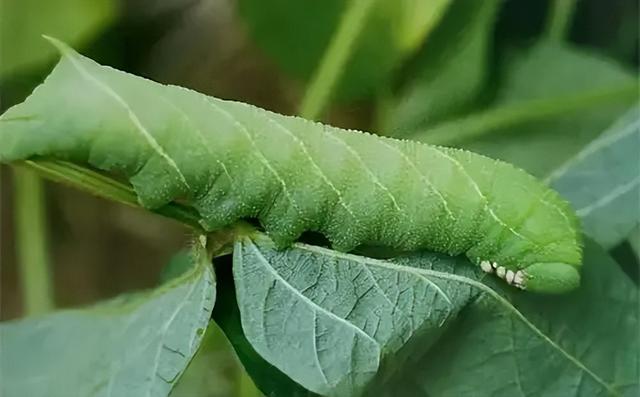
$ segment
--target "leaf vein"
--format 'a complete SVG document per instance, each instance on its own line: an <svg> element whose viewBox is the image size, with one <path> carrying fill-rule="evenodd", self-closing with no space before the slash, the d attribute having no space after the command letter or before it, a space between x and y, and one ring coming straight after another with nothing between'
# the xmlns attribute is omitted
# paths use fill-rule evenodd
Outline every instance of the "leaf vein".
<svg viewBox="0 0 640 397"><path fill-rule="evenodd" d="M617 391L574 356L565 350L526 318L522 313L507 300L489 287L478 281L463 276L426 269L414 268L371 258L362 257L350 254L338 252L328 249L309 245L301 243L296 243L295 246L300 249L325 255L333 256L360 263L397 271L404 271L410 273L423 273L430 276L446 280L459 282L481 291L494 299L515 316L528 328L536 335L578 368L586 373L595 381L613 395L618 395Z"/></svg>
<svg viewBox="0 0 640 397"><path fill-rule="evenodd" d="M619 186L614 189L609 193L599 198L599 199L588 205L576 210L577 215L581 217L587 216L595 210L604 206L610 203L619 197L633 190L636 186L640 185L640 176L637 177L623 185Z"/></svg>
<svg viewBox="0 0 640 397"><path fill-rule="evenodd" d="M269 262L251 240L247 238L248 244L268 271L280 282L289 290L303 301L316 310L335 320L354 330L355 333L359 334L378 348L379 348L379 343L361 329L354 324L338 316L332 312L317 304L309 298L302 294L292 286L273 268Z"/></svg>

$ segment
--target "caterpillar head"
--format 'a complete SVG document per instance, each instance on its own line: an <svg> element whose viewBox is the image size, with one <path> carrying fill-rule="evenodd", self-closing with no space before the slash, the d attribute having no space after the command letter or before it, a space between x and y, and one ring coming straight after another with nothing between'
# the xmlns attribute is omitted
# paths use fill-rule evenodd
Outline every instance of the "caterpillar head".
<svg viewBox="0 0 640 397"><path fill-rule="evenodd" d="M547 293L562 293L570 291L578 287L580 283L580 275L578 267L565 263L554 262L550 263L544 263L540 262L529 266L524 270L526 281L526 289L536 292Z"/></svg>

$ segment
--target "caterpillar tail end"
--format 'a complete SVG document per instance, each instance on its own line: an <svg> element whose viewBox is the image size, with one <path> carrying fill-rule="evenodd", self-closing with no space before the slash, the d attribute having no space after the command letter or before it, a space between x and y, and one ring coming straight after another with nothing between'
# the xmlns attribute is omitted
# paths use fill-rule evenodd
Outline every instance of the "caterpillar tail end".
<svg viewBox="0 0 640 397"><path fill-rule="evenodd" d="M539 293L552 294L559 294L568 292L577 288L580 283L580 275L578 267L564 263L536 263L523 270L526 274L526 290Z"/></svg>

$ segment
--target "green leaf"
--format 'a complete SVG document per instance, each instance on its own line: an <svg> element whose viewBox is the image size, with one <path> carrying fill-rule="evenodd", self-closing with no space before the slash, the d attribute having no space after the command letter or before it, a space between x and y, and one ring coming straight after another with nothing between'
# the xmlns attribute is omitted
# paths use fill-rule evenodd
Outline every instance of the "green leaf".
<svg viewBox="0 0 640 397"><path fill-rule="evenodd" d="M171 397L225 397L232 396L235 388L233 382L237 366L235 356L231 347L221 330L214 322L210 322L203 337L200 347L170 394Z"/></svg>
<svg viewBox="0 0 640 397"><path fill-rule="evenodd" d="M583 283L580 289L572 293L551 298L510 292L509 301L497 299L493 294L484 294L465 308L464 315L446 334L433 349L414 361L387 385L387 394L378 389L380 395L397 395L397 387L412 386L407 395L418 396L576 396L637 396L640 392L640 355L639 290L608 255L593 240L586 243Z"/></svg>
<svg viewBox="0 0 640 397"><path fill-rule="evenodd" d="M398 2L378 1L357 42L337 88L338 98L350 100L369 96L387 83L394 68L417 48L440 19L450 0L403 0ZM286 72L305 80L309 79L317 67L337 27L348 0L299 1L295 0L279 0L266 2L261 0L240 0L238 10L246 22L248 29L256 43Z"/></svg>
<svg viewBox="0 0 640 397"><path fill-rule="evenodd" d="M461 111L473 103L483 87L487 77L489 49L494 23L501 1L496 0L470 2L464 1L455 1L441 22L431 35L425 47L421 51L414 67L417 71L416 75L406 83L389 109L386 109L381 128L387 135L405 135L443 120Z"/></svg>
<svg viewBox="0 0 640 397"><path fill-rule="evenodd" d="M631 110L624 114L619 120L597 139L593 141L561 167L552 173L549 179L550 184L574 205L582 221L584 231L606 248L611 248L627 238L634 228L640 224L640 213L637 206L640 201L640 164L638 160L638 150L640 146L640 107L634 106Z"/></svg>
<svg viewBox="0 0 640 397"><path fill-rule="evenodd" d="M382 364L401 349L417 332L422 333L421 344L427 347L453 321L460 311L478 292L463 283L479 284L468 275L477 276L478 267L460 266L466 260L426 255L413 260L425 268L410 267L408 262L394 263L346 254L314 246L298 244L290 250L278 251L265 236L239 238L234 251L234 278L244 334L255 351L271 364L308 389L322 395L358 395L374 377Z"/></svg>
<svg viewBox="0 0 640 397"><path fill-rule="evenodd" d="M205 247L194 243L193 269L153 291L120 297L105 303L83 309L61 311L46 316L30 318L0 324L0 369L3 379L0 389L2 396L27 396L68 397L73 390L73 395L84 396L144 395L167 396L197 350L210 317L215 297L215 279Z"/></svg>
<svg viewBox="0 0 640 397"><path fill-rule="evenodd" d="M411 53L420 46L429 35L431 31L435 28L452 2L456 2L452 0L400 0L396 2L379 2L381 6L386 6L386 11L393 16L391 20L392 26L395 30L395 38L399 48L405 53Z"/></svg>
<svg viewBox="0 0 640 397"><path fill-rule="evenodd" d="M117 2L113 0L60 0L52 1L30 0L0 0L1 17L0 30L0 35L3 39L0 48L0 79L18 71L22 72L43 62L53 59L56 54L56 50L41 39L43 34L53 35L75 46L79 46L91 38L112 22L117 12Z"/></svg>
<svg viewBox="0 0 640 397"><path fill-rule="evenodd" d="M235 350L238 358L256 385L265 396L311 397L317 395L305 389L259 355L248 341L243 332L236 298L235 285L232 272L230 256L220 258L216 258L216 275L218 279L218 294L216 304L213 311L213 318L223 331Z"/></svg>
<svg viewBox="0 0 640 397"><path fill-rule="evenodd" d="M192 260L192 254L189 249L185 248L178 252L173 255L166 266L162 270L159 277L161 283L165 283L171 280L179 277L191 269L193 265Z"/></svg>
<svg viewBox="0 0 640 397"><path fill-rule="evenodd" d="M564 162L597 136L637 99L637 80L627 71L612 61L565 44L541 42L524 53L514 57L506 67L507 72L494 103L486 110L440 124L411 136L425 142L443 144L455 144L517 165L536 175L545 176Z"/></svg>
<svg viewBox="0 0 640 397"><path fill-rule="evenodd" d="M594 243L588 243L583 287L570 294L552 297L536 296L501 285L470 266L464 266L465 260L423 253L389 261L340 253L323 248L301 244L284 251L275 250L271 242L259 235L239 239L234 254L234 276L244 335L259 355L305 387L322 395L366 395L382 393L381 384L397 396L398 390L413 390L410 395L449 396L472 395L552 395L562 396L633 395L639 388L637 376L638 362L638 290Z"/></svg>

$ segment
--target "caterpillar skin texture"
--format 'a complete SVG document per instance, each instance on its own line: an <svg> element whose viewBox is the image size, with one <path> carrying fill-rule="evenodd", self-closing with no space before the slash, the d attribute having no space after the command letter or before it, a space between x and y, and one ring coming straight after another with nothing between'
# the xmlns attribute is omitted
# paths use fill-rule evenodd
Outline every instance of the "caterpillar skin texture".
<svg viewBox="0 0 640 397"><path fill-rule="evenodd" d="M510 165L469 152L339 129L298 118L279 115L242 103L219 100L179 87L162 85L99 65L56 41L64 56L51 74L25 102L8 110L1 118L0 161L7 162L39 156L90 165L104 171L126 177L133 186L143 207L154 209L174 200L186 201L200 213L202 227L212 232L245 218L257 218L278 246L285 247L307 230L324 234L338 251L349 251L360 245L386 246L405 251L427 249L452 255L464 254L475 264L517 286L532 291L557 293L578 287L582 250L574 211L556 193L525 172Z"/></svg>

